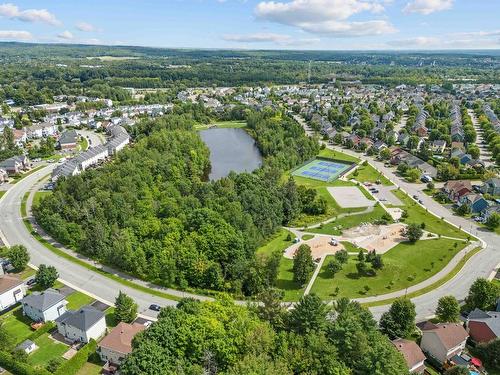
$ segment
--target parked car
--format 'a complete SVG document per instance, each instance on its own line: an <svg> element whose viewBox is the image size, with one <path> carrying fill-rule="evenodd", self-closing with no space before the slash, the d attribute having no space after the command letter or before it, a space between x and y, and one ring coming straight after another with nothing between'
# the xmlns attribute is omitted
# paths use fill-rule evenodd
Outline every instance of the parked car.
<svg viewBox="0 0 500 375"><path fill-rule="evenodd" d="M380 192L379 191L378 189L373 189L375 190L371 190L373 191L371 192L375 194Z"/></svg>
<svg viewBox="0 0 500 375"><path fill-rule="evenodd" d="M36 279L34 278L30 278L32 279L27 280L26 285L29 286L34 286L32 285L36 284Z"/></svg>
<svg viewBox="0 0 500 375"><path fill-rule="evenodd" d="M421 199L420 199L417 201L421 204L423 204L423 200Z"/></svg>
<svg viewBox="0 0 500 375"><path fill-rule="evenodd" d="M159 311L161 310L161 306L160 306L156 304L151 304L149 307L149 309L155 311Z"/></svg>
<svg viewBox="0 0 500 375"><path fill-rule="evenodd" d="M413 195L413 197L416 201L417 200L419 199L418 195Z"/></svg>

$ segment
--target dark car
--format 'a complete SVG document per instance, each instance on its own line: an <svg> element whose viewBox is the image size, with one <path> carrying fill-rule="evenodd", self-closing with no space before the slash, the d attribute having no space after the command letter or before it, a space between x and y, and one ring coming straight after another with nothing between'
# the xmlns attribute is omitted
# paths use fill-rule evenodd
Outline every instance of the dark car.
<svg viewBox="0 0 500 375"><path fill-rule="evenodd" d="M418 196L417 195L413 195L413 198L416 200L418 200Z"/></svg>
<svg viewBox="0 0 500 375"><path fill-rule="evenodd" d="M36 284L36 279L34 278L29 279L26 283L28 286L32 286L32 285Z"/></svg>
<svg viewBox="0 0 500 375"><path fill-rule="evenodd" d="M418 202L421 204L423 204L423 200L419 199Z"/></svg>
<svg viewBox="0 0 500 375"><path fill-rule="evenodd" d="M156 304L152 304L149 306L149 310L150 309L154 311L159 311L161 310L161 306L160 306Z"/></svg>

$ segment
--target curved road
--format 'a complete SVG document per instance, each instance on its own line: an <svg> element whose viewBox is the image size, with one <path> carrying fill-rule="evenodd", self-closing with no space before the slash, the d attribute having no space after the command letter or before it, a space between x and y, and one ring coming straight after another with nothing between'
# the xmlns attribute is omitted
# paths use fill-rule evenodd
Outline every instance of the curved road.
<svg viewBox="0 0 500 375"><path fill-rule="evenodd" d="M31 236L23 222L20 211L20 204L25 192L30 190L40 178L50 173L56 165L50 165L24 178L10 188L0 200L0 235L7 245L23 244L29 249L32 265L48 264L55 266L58 270L61 279L68 285L91 295L97 299L112 304L120 289L132 297L138 303L140 313L153 318L158 314L147 308L152 302L161 306L176 305L175 301L160 297L125 286L104 276L56 255ZM410 184L396 176L393 170L370 158L369 162L411 195L417 194L424 201L424 206L437 215L442 216L454 224L462 227L483 240L487 245L486 249L473 256L456 276L441 287L412 300L416 305L418 318L423 319L433 314L438 300L442 296L452 294L460 300L465 297L472 282L479 277L488 277L500 261L500 236L484 230L466 219L452 215L447 209L420 191L422 186L415 184ZM370 308L375 317L379 317L381 313L387 310L388 305ZM190 295L164 288L165 293L175 294L179 296ZM340 150L362 159L366 158L352 151ZM144 282L136 281L144 286L148 284ZM203 300L207 297L197 296ZM152 286L156 289L161 288Z"/></svg>

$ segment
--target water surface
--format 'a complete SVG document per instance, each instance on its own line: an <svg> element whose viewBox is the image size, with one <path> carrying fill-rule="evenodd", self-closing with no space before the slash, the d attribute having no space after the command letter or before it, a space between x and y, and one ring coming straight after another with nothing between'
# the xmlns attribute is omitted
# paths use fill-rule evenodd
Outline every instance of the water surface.
<svg viewBox="0 0 500 375"><path fill-rule="evenodd" d="M201 138L210 149L210 160L212 168L208 178L211 180L216 180L226 176L232 171L239 172L250 172L261 166L262 162L262 157L257 147L253 138L246 133L246 131L240 128L210 128L212 129L201 130L200 133Z"/></svg>

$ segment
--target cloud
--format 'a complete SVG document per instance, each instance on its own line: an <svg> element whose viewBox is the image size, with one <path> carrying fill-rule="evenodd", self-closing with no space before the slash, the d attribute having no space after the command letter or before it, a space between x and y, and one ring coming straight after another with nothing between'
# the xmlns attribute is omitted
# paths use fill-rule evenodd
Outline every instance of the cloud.
<svg viewBox="0 0 500 375"><path fill-rule="evenodd" d="M30 32L26 31L6 30L0 30L0 40L29 40L33 39L33 35Z"/></svg>
<svg viewBox="0 0 500 375"><path fill-rule="evenodd" d="M62 24L56 17L56 16L45 9L32 9L20 10L19 7L11 3L0 4L0 16L11 19L15 20L19 20L25 22L37 22L46 23L51 25L58 26Z"/></svg>
<svg viewBox="0 0 500 375"><path fill-rule="evenodd" d="M482 49L490 49L494 48L496 49L500 47L500 30L494 30L492 31L483 31L460 33L450 33L439 36L421 36L413 38L388 41L386 45L400 49Z"/></svg>
<svg viewBox="0 0 500 375"><path fill-rule="evenodd" d="M347 20L352 16L362 12L379 13L385 11L381 1L343 0L293 0L288 2L282 2L268 1L260 2L255 9L256 18L285 25L297 27L307 32L325 35L335 37L351 37L386 34L397 31L390 23L384 20L373 20L352 22Z"/></svg>
<svg viewBox="0 0 500 375"><path fill-rule="evenodd" d="M272 43L277 44L283 46L297 46L308 45L316 43L321 40L318 38L301 38L297 39L285 34L267 33L256 33L252 34L228 34L223 36L223 39L227 41L243 43Z"/></svg>
<svg viewBox="0 0 500 375"><path fill-rule="evenodd" d="M413 0L406 5L403 9L403 13L419 13L425 15L440 11L451 9L453 5L454 0Z"/></svg>
<svg viewBox="0 0 500 375"><path fill-rule="evenodd" d="M81 21L83 22L77 22L76 27L77 29L84 32L93 32L97 31L97 28L93 25L89 23Z"/></svg>
<svg viewBox="0 0 500 375"><path fill-rule="evenodd" d="M72 33L70 31L66 30L58 34L57 37L61 39L68 40L72 40L74 37Z"/></svg>
<svg viewBox="0 0 500 375"><path fill-rule="evenodd" d="M289 35L269 33L255 33L253 34L234 34L224 35L223 40L230 41L248 43L253 43L274 42L282 42L287 41L292 39Z"/></svg>

